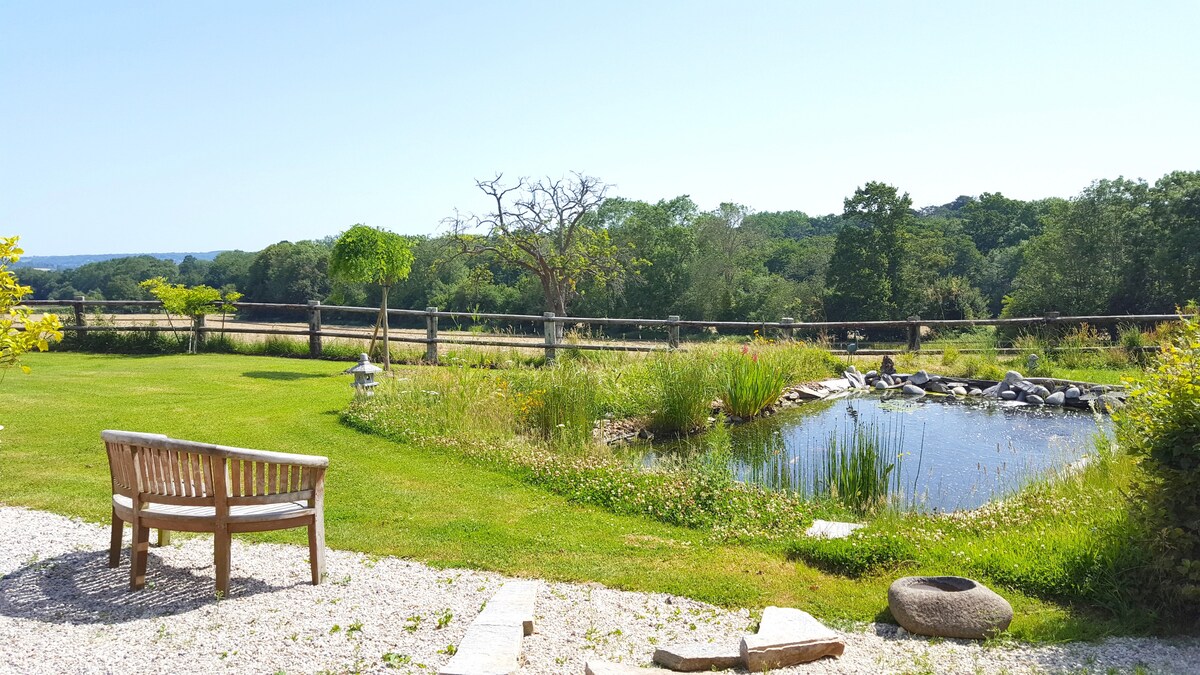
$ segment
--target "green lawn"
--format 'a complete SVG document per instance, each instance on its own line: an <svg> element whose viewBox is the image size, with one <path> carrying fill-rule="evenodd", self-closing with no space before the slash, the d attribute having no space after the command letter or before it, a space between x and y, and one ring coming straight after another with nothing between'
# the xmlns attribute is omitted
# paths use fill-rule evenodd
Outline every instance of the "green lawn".
<svg viewBox="0 0 1200 675"><path fill-rule="evenodd" d="M557 580L594 581L624 589L668 592L728 606L760 607L770 604L799 606L826 620L870 621L886 613L886 589L893 575L853 581L788 561L780 548L712 544L704 533L576 505L500 473L484 470L446 454L422 451L351 430L339 424L338 414L351 398L350 378L339 373L343 365L322 361L224 355L139 357L56 353L27 356L33 374L8 373L0 386L4 429L0 434L0 501L101 521L108 518L108 470L98 432L110 428L163 433L182 438L269 450L323 454L332 460L327 486L328 545L334 548L406 557L437 566L462 566ZM1121 631L1121 626L1094 614L1000 589L1017 611L1010 633L1018 639L1053 640L1097 637ZM302 543L302 530L258 536L262 539Z"/></svg>

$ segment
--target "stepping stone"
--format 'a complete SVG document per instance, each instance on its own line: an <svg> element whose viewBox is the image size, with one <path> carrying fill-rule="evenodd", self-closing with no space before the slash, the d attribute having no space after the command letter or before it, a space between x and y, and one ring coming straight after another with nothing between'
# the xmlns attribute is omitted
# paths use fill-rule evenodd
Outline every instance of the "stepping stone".
<svg viewBox="0 0 1200 675"><path fill-rule="evenodd" d="M772 606L764 609L758 634L743 637L740 646L740 653L743 658L745 667L752 673L809 662L828 656L841 656L845 647L842 637L802 610Z"/></svg>
<svg viewBox="0 0 1200 675"><path fill-rule="evenodd" d="M534 632L534 614L537 595L540 585L535 581L511 581L504 584L488 602L482 612L476 618L472 624L493 625L520 625L523 629L523 635L528 636Z"/></svg>
<svg viewBox="0 0 1200 675"><path fill-rule="evenodd" d="M863 524L850 523L846 522L830 521L816 519L810 527L806 531L806 535L812 537L818 537L831 539L844 538L848 536L855 530L863 527Z"/></svg>
<svg viewBox="0 0 1200 675"><path fill-rule="evenodd" d="M585 665L585 675L671 675L674 671L657 668L644 668L624 664L601 661L588 661Z"/></svg>
<svg viewBox="0 0 1200 675"><path fill-rule="evenodd" d="M655 662L674 671L689 672L720 670L739 667L742 662L738 643L691 643L667 646L656 650L653 656Z"/></svg>
<svg viewBox="0 0 1200 675"><path fill-rule="evenodd" d="M440 675L511 675L517 672L521 666L521 645L524 635L522 625L490 625L473 623L458 646L456 653L449 662L438 671Z"/></svg>
<svg viewBox="0 0 1200 675"><path fill-rule="evenodd" d="M509 675L517 672L521 665L521 651L523 637L532 633L534 626L534 610L539 584L533 581L512 581L504 584L470 625L451 660L439 671L439 675Z"/></svg>

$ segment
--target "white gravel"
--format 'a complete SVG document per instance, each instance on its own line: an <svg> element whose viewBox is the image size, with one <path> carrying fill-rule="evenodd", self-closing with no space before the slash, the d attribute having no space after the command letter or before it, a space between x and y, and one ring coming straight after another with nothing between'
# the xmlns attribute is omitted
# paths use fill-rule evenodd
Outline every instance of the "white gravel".
<svg viewBox="0 0 1200 675"><path fill-rule="evenodd" d="M317 587L309 586L306 548L234 542L232 591L227 599L214 598L211 538L187 537L168 547L151 549L146 591L129 593L127 550L118 569L107 568L107 528L43 512L0 506L0 666L3 673L235 672L239 673L380 672L432 673L449 659L445 647L458 644L471 620L505 579L499 574L457 569L437 569L400 559L330 550L327 561L330 582ZM671 595L617 591L594 584L544 583L538 602L536 632L524 642L527 674L583 674L585 660L600 659L647 666L656 644L713 640L735 644L753 620L747 610L730 611ZM847 631L845 656L774 672L785 673L966 672L1049 672L1104 673L1144 667L1151 672L1200 672L1200 640L1114 639L1101 643L1040 647L988 647L957 640L934 641L910 636L884 623Z"/></svg>

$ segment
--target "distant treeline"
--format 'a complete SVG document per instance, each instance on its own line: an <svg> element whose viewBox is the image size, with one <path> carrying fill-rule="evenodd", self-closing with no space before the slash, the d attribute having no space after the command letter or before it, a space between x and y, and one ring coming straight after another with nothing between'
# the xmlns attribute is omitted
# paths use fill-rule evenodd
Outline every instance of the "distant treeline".
<svg viewBox="0 0 1200 675"><path fill-rule="evenodd" d="M756 212L737 203L702 212L687 195L653 203L616 198L606 200L595 215L616 246L627 270L602 284L583 279L570 314L659 318L674 314L698 320L775 320L786 315L801 320L900 319L914 314L931 319L1038 315L1048 310L1077 315L1169 312L1187 300L1200 297L1200 172L1173 172L1152 183L1121 178L1097 181L1074 198L1021 201L992 192L914 211L907 195L888 185L871 182L846 199L844 213L812 217L800 211ZM239 290L252 302L301 303L314 298L330 304L378 305L378 289L332 283L327 272L333 236L320 241L280 242L257 252L225 251L208 261L189 256L180 262L137 256L93 263L62 271L18 269L21 282L33 287L35 299L150 299L138 282L160 275L175 283ZM410 277L390 292L391 307L540 314L546 306L540 285L528 272L504 266L488 255L465 256L447 235L413 238L414 263Z"/></svg>

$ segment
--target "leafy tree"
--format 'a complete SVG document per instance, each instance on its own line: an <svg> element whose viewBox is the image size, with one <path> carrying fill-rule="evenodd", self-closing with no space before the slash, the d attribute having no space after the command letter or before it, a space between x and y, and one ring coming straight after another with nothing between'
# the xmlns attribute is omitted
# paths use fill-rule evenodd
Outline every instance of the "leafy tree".
<svg viewBox="0 0 1200 675"><path fill-rule="evenodd" d="M360 224L356 224L339 237L333 247L330 260L329 270L332 278L351 283L375 284L381 288L381 298L377 326L382 326L383 364L385 370L390 369L389 328L387 309L389 289L409 275L413 260L413 255L409 243L404 237L388 231Z"/></svg>
<svg viewBox="0 0 1200 675"><path fill-rule="evenodd" d="M907 193L899 195L895 187L878 182L869 182L844 201L843 219L850 223L839 232L827 278L831 293L831 318L894 319L909 302L910 290L902 277L906 231L911 219L911 200Z"/></svg>
<svg viewBox="0 0 1200 675"><path fill-rule="evenodd" d="M328 272L331 247L319 242L311 241L292 242L284 241L269 246L258 253L248 270L245 292L247 299L256 302L290 303L303 304L312 299L324 299L331 290L330 277Z"/></svg>
<svg viewBox="0 0 1200 675"><path fill-rule="evenodd" d="M49 313L35 320L31 309L18 303L31 292L30 287L21 285L15 273L8 269L11 264L18 262L24 251L17 246L19 237L0 238L0 369L6 370L17 364L25 372L29 372L29 368L19 363L21 355L32 350L46 351L52 341L62 339L61 324L57 316Z"/></svg>
<svg viewBox="0 0 1200 675"><path fill-rule="evenodd" d="M506 265L522 269L537 279L541 287L546 309L563 316L580 294L585 280L604 285L626 271L607 230L597 216L597 210L604 200L608 187L596 178L574 172L569 178L531 181L522 177L512 186L503 185L501 176L485 181L476 181L476 185L493 203L493 210L484 214L449 218L452 236L462 252L471 255L492 254Z"/></svg>
<svg viewBox="0 0 1200 675"><path fill-rule="evenodd" d="M205 273L204 283L215 288L231 288L242 291L248 290L249 282L250 268L256 257L255 253L236 250L220 252L208 266Z"/></svg>
<svg viewBox="0 0 1200 675"><path fill-rule="evenodd" d="M195 325L200 317L219 312L223 314L234 310L229 306L241 299L242 295L235 291L225 293L205 285L190 287L180 284L170 284L161 276L141 282L141 286L146 289L161 302L173 330L172 314L189 316ZM199 340L198 332L194 330L189 334L188 353L196 354Z"/></svg>

